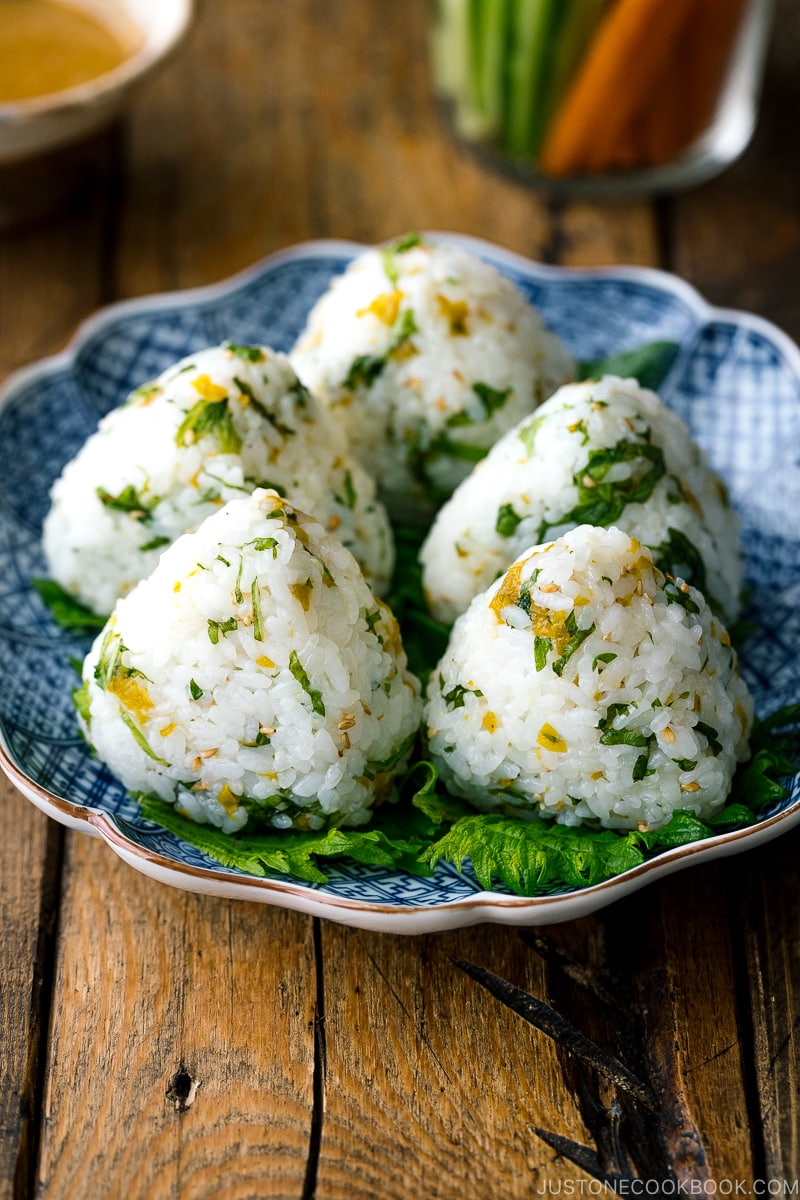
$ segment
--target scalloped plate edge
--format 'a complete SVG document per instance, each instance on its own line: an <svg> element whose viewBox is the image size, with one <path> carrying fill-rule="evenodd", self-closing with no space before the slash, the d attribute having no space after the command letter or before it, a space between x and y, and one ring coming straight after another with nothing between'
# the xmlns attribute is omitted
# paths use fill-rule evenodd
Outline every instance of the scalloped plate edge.
<svg viewBox="0 0 800 1200"><path fill-rule="evenodd" d="M73 805L34 783L12 760L4 740L0 736L0 767L16 788L42 812L71 829L101 838L122 861L146 876L170 887L205 895L270 904L370 931L412 935L447 931L484 922L512 925L548 925L586 916L674 872L704 860L735 854L765 843L800 822L800 801L756 825L670 850L608 881L558 896L519 897L485 891L439 905L397 905L358 901L330 895L291 880L243 876L181 864L141 847L126 837L108 814L96 809Z"/></svg>

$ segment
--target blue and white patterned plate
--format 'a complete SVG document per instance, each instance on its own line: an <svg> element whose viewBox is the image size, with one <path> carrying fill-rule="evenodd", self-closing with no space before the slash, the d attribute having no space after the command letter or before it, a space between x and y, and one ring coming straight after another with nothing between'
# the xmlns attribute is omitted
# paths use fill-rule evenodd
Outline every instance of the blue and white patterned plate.
<svg viewBox="0 0 800 1200"><path fill-rule="evenodd" d="M52 482L110 407L180 357L226 338L289 350L313 302L361 247L341 242L314 242L284 252L227 281L209 288L125 302L102 311L81 327L67 351L15 374L0 396L0 764L20 790L49 815L68 825L102 837L124 860L155 879L189 890L276 904L366 928L413 934L487 921L515 924L544 924L581 916L677 868L761 843L800 820L800 777L781 806L753 827L670 851L600 886L528 899L482 891L474 878L441 864L431 880L359 865L336 865L326 885L259 878L221 867L158 826L145 822L118 782L90 757L77 731L69 694L76 680L69 660L83 654L88 644L65 633L54 623L29 582L46 573L39 540ZM659 340L675 341L681 349L661 390L664 400L681 415L728 483L741 519L754 614L769 614L742 650L742 668L761 716L800 698L800 365L800 352L778 329L751 315L711 309L688 285L664 273L640 269L566 270L539 266L483 242L451 237L490 261L514 280L578 359L590 360Z"/></svg>

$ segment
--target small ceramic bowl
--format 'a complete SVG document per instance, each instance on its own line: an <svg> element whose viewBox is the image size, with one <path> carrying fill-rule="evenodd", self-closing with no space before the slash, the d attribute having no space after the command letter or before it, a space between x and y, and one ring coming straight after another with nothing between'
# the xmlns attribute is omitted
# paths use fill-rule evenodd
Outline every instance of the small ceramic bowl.
<svg viewBox="0 0 800 1200"><path fill-rule="evenodd" d="M132 50L119 66L93 79L61 91L0 105L0 166L28 159L90 135L109 123L118 115L133 89L158 66L177 45L188 29L194 8L193 0L70 0L71 5L99 18L131 44Z"/></svg>

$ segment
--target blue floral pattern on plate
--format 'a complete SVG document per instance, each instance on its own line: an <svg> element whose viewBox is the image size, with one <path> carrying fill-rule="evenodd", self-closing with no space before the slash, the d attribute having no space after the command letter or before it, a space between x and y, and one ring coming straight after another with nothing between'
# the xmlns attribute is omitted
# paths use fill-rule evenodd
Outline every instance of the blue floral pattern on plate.
<svg viewBox="0 0 800 1200"><path fill-rule="evenodd" d="M224 340L262 342L282 351L290 349L314 301L360 248L351 244L323 242L296 247L212 288L124 302L103 311L81 328L66 353L28 368L9 380L0 403L0 672L5 683L0 696L0 765L34 802L61 821L102 835L132 865L177 886L289 905L357 925L412 931L443 928L483 919L524 923L564 919L597 908L634 886L696 858L741 849L783 829L800 816L800 779L794 779L787 799L757 827L668 854L598 888L525 900L481 891L474 877L441 864L431 880L348 863L334 865L326 885L264 880L225 868L142 817L122 788L90 755L79 737L70 698L76 679L70 660L85 654L88 643L56 626L30 584L46 572L39 541L51 484L106 412L141 384L187 353ZM711 309L688 285L663 273L638 269L564 270L537 265L482 242L454 237L510 275L578 359L590 360L659 340L676 341L680 350L661 389L662 399L680 414L727 482L741 519L753 618L769 613L742 649L741 665L761 716L800 698L800 532L795 518L800 500L800 352L780 331L754 316Z"/></svg>

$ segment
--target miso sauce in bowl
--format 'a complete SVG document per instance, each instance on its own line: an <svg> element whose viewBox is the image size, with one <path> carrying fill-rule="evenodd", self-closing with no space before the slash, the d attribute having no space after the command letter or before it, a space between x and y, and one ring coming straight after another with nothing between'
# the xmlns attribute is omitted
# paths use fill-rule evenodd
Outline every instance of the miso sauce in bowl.
<svg viewBox="0 0 800 1200"><path fill-rule="evenodd" d="M0 0L0 166L76 141L109 123L121 108L132 90L173 50L188 29L193 12L193 0Z"/></svg>
<svg viewBox="0 0 800 1200"><path fill-rule="evenodd" d="M52 0L0 0L0 104L27 99L61 91L96 78L117 67L140 46L143 34L130 22L125 30L120 19L102 22L90 13Z"/></svg>

